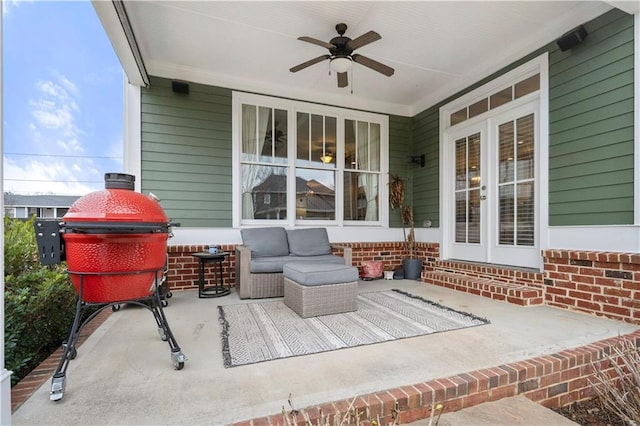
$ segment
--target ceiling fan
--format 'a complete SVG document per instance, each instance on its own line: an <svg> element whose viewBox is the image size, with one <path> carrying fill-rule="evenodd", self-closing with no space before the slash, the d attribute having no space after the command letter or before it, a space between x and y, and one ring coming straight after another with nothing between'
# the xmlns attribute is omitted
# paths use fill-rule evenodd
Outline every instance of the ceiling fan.
<svg viewBox="0 0 640 426"><path fill-rule="evenodd" d="M381 39L381 37L376 31L370 31L354 39L344 36L347 29L347 25L343 23L338 23L335 28L339 35L328 42L321 41L312 37L302 36L297 39L303 41L324 47L329 50L329 54L325 54L290 68L290 72L294 73L327 59L330 59L330 68L337 73L337 77L338 87L342 88L348 85L348 72L351 68L353 61L378 72L388 77L394 75L394 69L388 66L362 55L353 53L354 50Z"/></svg>

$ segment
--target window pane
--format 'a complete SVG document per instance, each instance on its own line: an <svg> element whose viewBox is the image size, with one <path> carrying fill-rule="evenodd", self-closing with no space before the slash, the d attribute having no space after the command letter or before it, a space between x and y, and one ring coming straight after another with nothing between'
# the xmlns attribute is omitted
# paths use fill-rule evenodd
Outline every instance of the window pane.
<svg viewBox="0 0 640 426"><path fill-rule="evenodd" d="M466 243L467 241L466 235L467 215L467 198L466 200L467 192L465 191L461 191L455 193L456 199L456 214L455 237L455 241L459 243Z"/></svg>
<svg viewBox="0 0 640 426"><path fill-rule="evenodd" d="M451 114L450 118L451 126L455 125L466 120L467 118L467 109L466 107L464 108Z"/></svg>
<svg viewBox="0 0 640 426"><path fill-rule="evenodd" d="M475 189L470 191L469 192L469 202L467 214L468 214L468 243L480 243L480 222L481 218L480 201L480 189Z"/></svg>
<svg viewBox="0 0 640 426"><path fill-rule="evenodd" d="M256 106L243 104L242 107L242 161L257 161L257 138L256 134L257 130L257 110Z"/></svg>
<svg viewBox="0 0 640 426"><path fill-rule="evenodd" d="M379 179L379 175L374 173L344 172L344 220L378 221Z"/></svg>
<svg viewBox="0 0 640 426"><path fill-rule="evenodd" d="M512 99L512 86L504 89L490 96L490 108L493 109L498 107L511 101Z"/></svg>
<svg viewBox="0 0 640 426"><path fill-rule="evenodd" d="M369 144L370 154L370 158L369 171L380 171L380 125L376 123L370 123L370 137Z"/></svg>
<svg viewBox="0 0 640 426"><path fill-rule="evenodd" d="M323 163L328 164L335 166L336 162L337 142L337 134L336 123L337 121L335 117L331 117L325 116L324 150L325 159L324 159ZM332 161L326 161L330 159Z"/></svg>
<svg viewBox="0 0 640 426"><path fill-rule="evenodd" d="M274 155L275 156L274 161L278 163L286 163L288 155L287 152L287 142L288 138L287 129L287 111L276 109L275 112L275 119L273 133Z"/></svg>
<svg viewBox="0 0 640 426"><path fill-rule="evenodd" d="M517 245L530 246L534 246L534 220L535 214L534 209L535 205L534 190L534 183L531 182L517 184L517 192L518 196L517 201Z"/></svg>
<svg viewBox="0 0 640 426"><path fill-rule="evenodd" d="M517 133L517 180L531 179L534 178L534 135L533 114L520 118L516 121Z"/></svg>
<svg viewBox="0 0 640 426"><path fill-rule="evenodd" d="M468 141L468 157L469 177L469 181L468 188L475 188L479 187L481 182L480 141L480 134L478 133L473 135L469 136Z"/></svg>
<svg viewBox="0 0 640 426"><path fill-rule="evenodd" d="M335 220L335 172L332 170L325 170L296 168L296 219L301 220Z"/></svg>
<svg viewBox="0 0 640 426"><path fill-rule="evenodd" d="M516 99L526 95L527 94L537 91L540 87L539 74L534 75L520 82L515 85L515 97Z"/></svg>
<svg viewBox="0 0 640 426"><path fill-rule="evenodd" d="M513 122L508 122L499 126L499 183L512 182L514 179L514 127Z"/></svg>
<svg viewBox="0 0 640 426"><path fill-rule="evenodd" d="M286 192L287 186L286 171L285 167L255 165L242 164L242 219L286 219Z"/></svg>
<svg viewBox="0 0 640 426"><path fill-rule="evenodd" d="M514 210L514 186L512 183L507 185L503 185L499 187L499 243L506 245L514 245L514 219L515 215Z"/></svg>
<svg viewBox="0 0 640 426"><path fill-rule="evenodd" d="M356 132L355 127L356 125L354 120L345 120L345 127L344 131L345 135L345 169L356 169Z"/></svg>
<svg viewBox="0 0 640 426"><path fill-rule="evenodd" d="M369 151L368 146L369 132L368 123L366 122L358 121L358 132L356 140L356 163L357 161L356 168L358 169L365 170L369 170Z"/></svg>
<svg viewBox="0 0 640 426"><path fill-rule="evenodd" d="M311 114L311 160L313 164L313 162L322 163L321 158L324 153L323 147L324 143L324 127L323 116L319 115Z"/></svg>
<svg viewBox="0 0 640 426"><path fill-rule="evenodd" d="M487 111L488 109L488 98L485 98L469 106L469 118L471 118L479 115Z"/></svg>
<svg viewBox="0 0 640 426"><path fill-rule="evenodd" d="M306 162L298 162L298 164L308 164L309 157L310 151L309 149L310 123L309 121L310 115L306 113L297 112L297 139L296 143L297 157L298 160L306 160Z"/></svg>
<svg viewBox="0 0 640 426"><path fill-rule="evenodd" d="M456 190L465 189L467 186L467 173L466 142L466 138L463 138L456 141L455 156L456 154Z"/></svg>

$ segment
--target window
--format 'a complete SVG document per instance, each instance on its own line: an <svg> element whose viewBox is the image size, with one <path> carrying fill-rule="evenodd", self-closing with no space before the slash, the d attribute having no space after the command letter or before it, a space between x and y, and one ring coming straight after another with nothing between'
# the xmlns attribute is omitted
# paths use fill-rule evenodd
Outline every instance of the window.
<svg viewBox="0 0 640 426"><path fill-rule="evenodd" d="M386 225L387 212L386 203L387 192L383 180L387 170L385 159L388 155L388 120L386 116L275 98L233 92L234 149L234 226L276 224L293 225Z"/></svg>

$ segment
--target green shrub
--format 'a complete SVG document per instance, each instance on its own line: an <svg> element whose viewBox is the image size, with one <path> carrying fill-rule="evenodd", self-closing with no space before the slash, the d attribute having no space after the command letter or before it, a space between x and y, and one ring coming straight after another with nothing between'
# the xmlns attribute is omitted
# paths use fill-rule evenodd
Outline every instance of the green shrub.
<svg viewBox="0 0 640 426"><path fill-rule="evenodd" d="M5 266L5 360L6 368L13 371L12 385L14 385L45 359L65 340L74 317L77 296L63 265L40 266L32 219L27 221L5 217L4 221L5 231L5 250L4 254Z"/></svg>

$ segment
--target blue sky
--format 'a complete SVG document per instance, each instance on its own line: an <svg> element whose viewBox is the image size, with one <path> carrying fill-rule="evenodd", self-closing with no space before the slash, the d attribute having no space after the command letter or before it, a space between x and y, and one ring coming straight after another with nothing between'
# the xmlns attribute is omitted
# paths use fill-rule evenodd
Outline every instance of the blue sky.
<svg viewBox="0 0 640 426"><path fill-rule="evenodd" d="M122 127L123 71L91 3L87 0L66 2L56 1L5 1L3 5L2 50L2 79L3 115L2 119L4 191L22 194L46 194L81 195L104 188L104 172L122 172Z"/></svg>

